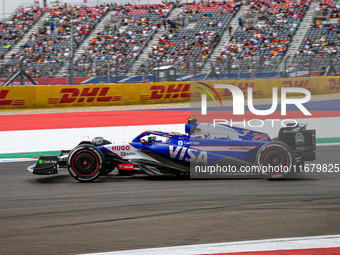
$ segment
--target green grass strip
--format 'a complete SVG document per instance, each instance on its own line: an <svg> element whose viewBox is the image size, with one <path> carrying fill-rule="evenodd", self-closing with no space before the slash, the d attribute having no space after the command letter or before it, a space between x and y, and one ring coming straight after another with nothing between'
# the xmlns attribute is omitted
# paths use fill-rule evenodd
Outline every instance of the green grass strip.
<svg viewBox="0 0 340 255"><path fill-rule="evenodd" d="M0 154L0 159L3 158L26 158L35 157L39 157L43 155L44 156L59 156L61 152L62 151L48 151L44 152L39 152L21 153L16 153L4 154Z"/></svg>
<svg viewBox="0 0 340 255"><path fill-rule="evenodd" d="M336 143L340 142L340 137L332 137L328 138L316 138L316 143Z"/></svg>

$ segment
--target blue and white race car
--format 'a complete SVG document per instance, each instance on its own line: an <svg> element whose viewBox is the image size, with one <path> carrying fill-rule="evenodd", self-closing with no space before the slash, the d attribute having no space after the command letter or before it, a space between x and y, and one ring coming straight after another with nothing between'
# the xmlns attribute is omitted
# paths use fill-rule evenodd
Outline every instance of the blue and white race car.
<svg viewBox="0 0 340 255"><path fill-rule="evenodd" d="M268 134L222 124L204 123L198 124L196 118L190 118L185 125L185 134L174 132L146 131L137 136L130 143L115 144L98 136L91 141L83 141L70 151L62 151L61 156L41 156L37 163L27 168L30 173L40 175L48 175L57 174L60 169L66 168L72 177L81 182L93 181L102 175L113 173L119 176L189 176L193 174L191 170L198 166L201 167L219 164L221 166L231 166L239 168L243 166L254 166L266 171L260 172L268 178L277 177L283 177L288 171L275 172L266 170L272 167L284 168L293 167L303 167L305 161L311 161L316 159L315 130L306 130L306 126L292 124L280 129L278 137L271 139Z"/></svg>

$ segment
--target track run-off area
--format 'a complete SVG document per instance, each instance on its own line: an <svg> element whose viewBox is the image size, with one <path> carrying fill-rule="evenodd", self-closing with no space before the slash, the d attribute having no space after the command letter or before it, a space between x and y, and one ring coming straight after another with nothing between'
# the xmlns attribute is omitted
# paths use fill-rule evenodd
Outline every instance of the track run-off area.
<svg viewBox="0 0 340 255"><path fill-rule="evenodd" d="M213 253L258 254L253 251L265 250L283 238L290 238L283 244L286 248L276 246L270 250L292 250L289 252L263 254L303 254L300 249L307 249L304 254L340 254L339 244L340 224L340 183L338 178L326 179L314 174L308 178L277 180L256 179L188 180L153 178L117 178L111 175L102 177L91 183L78 183L65 170L54 176L33 176L25 168L33 162L25 161L30 157L36 157L45 152L57 153L62 149L71 149L82 140L90 140L96 136L102 136L111 141L127 141L146 129L183 132L186 119L191 116L188 108L172 110L147 110L8 115L0 115L0 159L0 192L0 254L83 254L103 252L118 254L205 254ZM326 104L316 103L310 108L313 118L306 119L296 111L290 111L288 117L308 121L308 128L317 129L317 162L340 163L340 140L337 134L340 121L340 101ZM300 237L309 237L313 241L299 240ZM154 249L153 248L183 246L175 248ZM316 248L325 249L318 253ZM315 237L324 235L336 237ZM279 128L271 132L277 134ZM259 242L263 239L275 239ZM215 248L209 245L216 243ZM133 249L147 249L137 251Z"/></svg>

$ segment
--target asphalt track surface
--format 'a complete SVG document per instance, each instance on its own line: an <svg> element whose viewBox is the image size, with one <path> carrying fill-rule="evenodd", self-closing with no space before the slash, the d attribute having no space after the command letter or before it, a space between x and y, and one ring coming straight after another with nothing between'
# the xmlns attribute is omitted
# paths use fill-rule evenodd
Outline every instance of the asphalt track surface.
<svg viewBox="0 0 340 255"><path fill-rule="evenodd" d="M195 180L155 179L119 179L112 176L103 177L92 183L78 183L65 172L55 176L33 176L24 169L32 162L0 163L0 188L1 192L0 207L0 254L70 254L183 245L272 238L340 234L340 178L323 179L316 176L306 179L298 179L270 181L263 179ZM340 163L340 145L330 147L317 147L318 158L329 163Z"/></svg>

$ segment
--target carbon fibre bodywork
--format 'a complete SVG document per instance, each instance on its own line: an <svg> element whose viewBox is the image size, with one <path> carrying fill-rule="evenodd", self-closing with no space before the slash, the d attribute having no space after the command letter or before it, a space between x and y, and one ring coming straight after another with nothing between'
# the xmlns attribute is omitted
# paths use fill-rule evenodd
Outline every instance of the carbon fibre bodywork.
<svg viewBox="0 0 340 255"><path fill-rule="evenodd" d="M216 125L209 123L198 124L195 119L190 119L185 125L185 133L153 131L146 131L134 138L131 142L122 144L114 144L100 137L94 138L92 142L86 141L81 143L71 151L63 151L59 157L52 158L41 157L36 164L28 167L30 173L43 175L55 174L62 168L67 168L72 176L81 181L95 179L100 175L105 175L111 173L122 176L189 176L191 164L200 165L208 165L220 162L238 167L246 165L255 165L260 164L257 159L259 151L263 146L274 143L268 134L221 124ZM291 159L290 164L294 163L301 164L305 161L315 159L315 130L306 130L306 126L294 125L280 129L277 140L289 149ZM99 173L94 177L93 172ZM275 156L271 155L271 160Z"/></svg>

